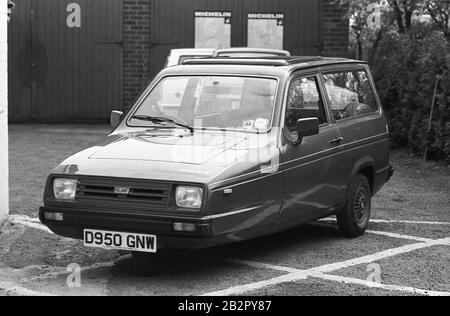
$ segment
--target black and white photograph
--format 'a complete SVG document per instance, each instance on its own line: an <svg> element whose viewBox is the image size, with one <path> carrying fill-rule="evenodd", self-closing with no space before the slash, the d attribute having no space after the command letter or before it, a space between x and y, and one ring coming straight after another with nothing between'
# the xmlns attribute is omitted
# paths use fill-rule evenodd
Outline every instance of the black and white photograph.
<svg viewBox="0 0 450 316"><path fill-rule="evenodd" d="M199 315L218 313L247 312L266 314L300 306L296 296L450 296L450 0L0 0L0 297L59 296L149 296L152 308Z"/></svg>

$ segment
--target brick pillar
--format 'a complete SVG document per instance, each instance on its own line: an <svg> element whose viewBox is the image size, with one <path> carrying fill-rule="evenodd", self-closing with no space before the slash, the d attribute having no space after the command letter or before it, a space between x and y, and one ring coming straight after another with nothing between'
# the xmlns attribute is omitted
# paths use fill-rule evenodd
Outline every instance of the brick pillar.
<svg viewBox="0 0 450 316"><path fill-rule="evenodd" d="M151 79L150 68L150 46L151 42L150 31L150 16L151 0L124 0L123 3L123 34L124 38L123 57L123 104L125 109L129 107L132 101L137 97L139 93Z"/></svg>
<svg viewBox="0 0 450 316"><path fill-rule="evenodd" d="M347 12L347 8L340 6L336 0L323 0L323 32L322 55L329 57L349 57L349 20L345 18Z"/></svg>
<svg viewBox="0 0 450 316"><path fill-rule="evenodd" d="M8 119L7 110L7 0L0 0L0 227L6 218L9 212L8 199L8 132L7 117Z"/></svg>

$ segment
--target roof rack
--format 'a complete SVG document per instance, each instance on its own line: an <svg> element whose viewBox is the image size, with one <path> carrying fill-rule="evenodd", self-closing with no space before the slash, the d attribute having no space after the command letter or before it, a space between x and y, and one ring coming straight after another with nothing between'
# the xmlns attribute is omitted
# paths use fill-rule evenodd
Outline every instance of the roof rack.
<svg viewBox="0 0 450 316"><path fill-rule="evenodd" d="M232 54L254 54L259 55L257 54L264 55L258 57L264 58L272 56L275 57L286 57L291 56L290 52L285 50L272 49L256 48L229 48L225 49L220 49L216 50L213 56L216 57L230 57L239 58L239 56L232 56ZM252 58L258 58L256 55Z"/></svg>
<svg viewBox="0 0 450 316"><path fill-rule="evenodd" d="M294 56L287 59L286 60L290 65L295 64L301 63L316 62L323 61L324 59L323 57L319 56Z"/></svg>
<svg viewBox="0 0 450 316"><path fill-rule="evenodd" d="M287 66L295 64L312 62L319 61L323 61L325 58L318 56L272 56L268 57L241 57L237 58L229 57L221 57L192 59L184 61L182 65L207 65L211 64L218 65L248 65L271 66Z"/></svg>

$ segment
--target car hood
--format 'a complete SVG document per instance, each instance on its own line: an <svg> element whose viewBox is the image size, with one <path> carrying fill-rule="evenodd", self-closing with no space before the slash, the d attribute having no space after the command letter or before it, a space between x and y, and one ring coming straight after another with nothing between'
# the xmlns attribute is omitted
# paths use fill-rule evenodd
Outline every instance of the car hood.
<svg viewBox="0 0 450 316"><path fill-rule="evenodd" d="M197 132L193 135L166 131L167 132L131 132L112 134L98 145L87 149L68 158L51 173L61 175L111 177L199 183L223 182L225 180L234 178L238 175L245 174L260 170L260 165L265 165L273 158L266 153L277 155L277 150L271 151L267 148L274 148L274 141L270 135L261 135L241 133L203 132ZM259 161L253 161L250 156L257 156ZM262 154L254 155L255 151Z"/></svg>
<svg viewBox="0 0 450 316"><path fill-rule="evenodd" d="M121 160L136 160L180 163L200 165L207 162L224 152L234 147L245 140L245 137L239 137L230 135L216 134L207 134L203 133L192 135L178 135L171 133L129 133L112 142L105 145L89 157L89 159L104 160L116 159Z"/></svg>

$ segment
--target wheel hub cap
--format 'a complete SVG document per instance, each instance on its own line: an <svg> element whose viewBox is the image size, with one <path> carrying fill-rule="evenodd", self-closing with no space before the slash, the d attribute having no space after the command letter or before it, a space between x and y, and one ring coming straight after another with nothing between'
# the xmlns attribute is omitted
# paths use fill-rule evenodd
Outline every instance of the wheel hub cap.
<svg viewBox="0 0 450 316"><path fill-rule="evenodd" d="M364 220L363 219L365 215L367 206L367 202L365 193L362 190L358 192L357 196L356 194L355 205L355 214L358 221Z"/></svg>

